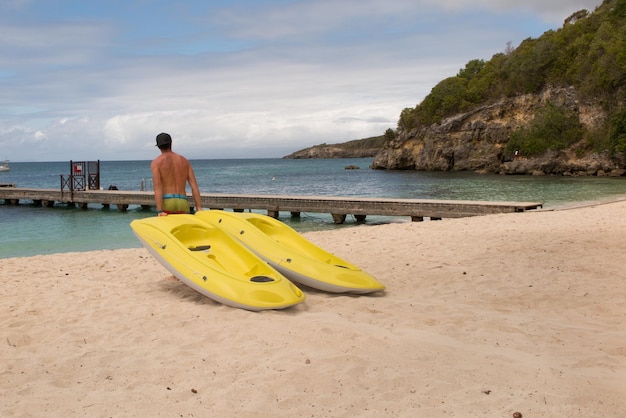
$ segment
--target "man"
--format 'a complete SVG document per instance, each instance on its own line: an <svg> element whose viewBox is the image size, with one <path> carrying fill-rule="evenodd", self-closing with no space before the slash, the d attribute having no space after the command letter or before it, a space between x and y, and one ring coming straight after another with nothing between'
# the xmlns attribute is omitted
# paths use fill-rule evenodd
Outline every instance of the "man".
<svg viewBox="0 0 626 418"><path fill-rule="evenodd" d="M170 135L166 133L160 133L156 138L156 146L161 150L161 154L151 162L151 168L153 180L155 202L159 216L165 216L169 214L175 214L190 213L190 209L186 194L186 182L190 185L195 204L195 211L201 210L201 202L199 190L193 169L189 161L184 157L172 151L171 148L172 139Z"/></svg>

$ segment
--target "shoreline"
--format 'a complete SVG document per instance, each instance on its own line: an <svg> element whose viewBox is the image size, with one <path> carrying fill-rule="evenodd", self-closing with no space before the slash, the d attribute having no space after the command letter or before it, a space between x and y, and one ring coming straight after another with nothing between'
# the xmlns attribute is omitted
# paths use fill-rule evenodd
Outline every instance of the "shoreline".
<svg viewBox="0 0 626 418"><path fill-rule="evenodd" d="M626 223L626 198L618 201L562 210L545 210L417 223L404 222L303 233L308 239L365 269L388 287L384 294L365 296L334 295L305 288L306 302L284 311L249 312L220 305L176 281L167 280L169 273L142 248L69 253L0 259L3 280L0 314L5 331L0 353L4 361L0 410L4 415L125 416L193 416L256 417L261 410L274 416L359 417L398 416L509 416L518 411L524 416L621 416L626 406L623 394L626 389L626 287L623 270Z"/></svg>
<svg viewBox="0 0 626 418"><path fill-rule="evenodd" d="M618 196L604 197L599 199L575 202L570 203L556 206L552 207L544 208L537 209L536 211L560 211L576 209L599 206L608 204L621 202L626 201L626 195L616 195Z"/></svg>

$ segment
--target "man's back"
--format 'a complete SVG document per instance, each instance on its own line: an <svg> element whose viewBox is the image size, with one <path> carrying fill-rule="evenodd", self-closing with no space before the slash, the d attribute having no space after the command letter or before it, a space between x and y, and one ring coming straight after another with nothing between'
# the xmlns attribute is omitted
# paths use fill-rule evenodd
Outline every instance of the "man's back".
<svg viewBox="0 0 626 418"><path fill-rule="evenodd" d="M188 160L184 157L171 151L163 153L152 162L153 182L160 182L160 188L163 194L179 194L184 195L186 192L186 184L188 177L190 164Z"/></svg>

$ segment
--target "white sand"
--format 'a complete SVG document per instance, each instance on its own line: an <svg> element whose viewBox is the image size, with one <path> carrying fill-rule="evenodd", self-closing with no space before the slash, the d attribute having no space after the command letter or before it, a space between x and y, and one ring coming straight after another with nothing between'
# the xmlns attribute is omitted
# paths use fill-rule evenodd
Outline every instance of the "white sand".
<svg viewBox="0 0 626 418"><path fill-rule="evenodd" d="M310 240L362 267L388 286L384 294L365 296L332 295L306 288L307 301L289 310L255 313L223 306L200 295L180 282L167 280L169 273L143 249L108 251L0 259L2 285L0 301L1 339L0 416L126 417L137 416L196 417L511 417L515 411L527 417L622 417L626 415L626 201L564 211L533 212L438 221L359 227L305 234Z"/></svg>

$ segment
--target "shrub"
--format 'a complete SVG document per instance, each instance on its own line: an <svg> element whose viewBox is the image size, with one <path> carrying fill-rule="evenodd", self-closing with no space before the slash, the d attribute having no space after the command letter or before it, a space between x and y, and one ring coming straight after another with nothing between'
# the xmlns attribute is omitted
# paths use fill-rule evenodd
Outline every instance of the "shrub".
<svg viewBox="0 0 626 418"><path fill-rule="evenodd" d="M626 154L626 108L624 108L615 114L610 120L609 133L610 155L613 156L617 153Z"/></svg>
<svg viewBox="0 0 626 418"><path fill-rule="evenodd" d="M506 152L511 155L515 150L519 150L522 155L533 156L542 154L549 150L557 151L568 147L580 140L584 132L582 126L574 112L564 108L548 103L540 110L532 121L525 127L520 128L512 134L510 139L507 144Z"/></svg>

